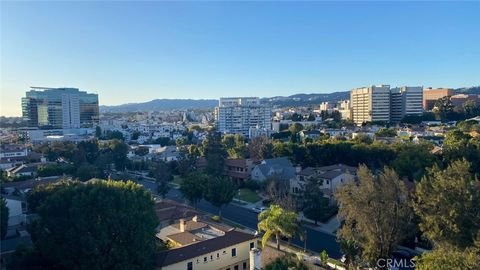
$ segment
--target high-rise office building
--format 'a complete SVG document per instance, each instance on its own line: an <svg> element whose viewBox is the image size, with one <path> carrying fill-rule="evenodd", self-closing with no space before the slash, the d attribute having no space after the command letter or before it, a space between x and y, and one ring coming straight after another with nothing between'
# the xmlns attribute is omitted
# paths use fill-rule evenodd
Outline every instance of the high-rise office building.
<svg viewBox="0 0 480 270"><path fill-rule="evenodd" d="M404 116L409 115L421 115L423 112L422 104L423 98L423 87L412 87L402 86L404 87L393 88L391 89L390 112L390 122L400 122Z"/></svg>
<svg viewBox="0 0 480 270"><path fill-rule="evenodd" d="M425 88L423 91L423 110L428 111L432 110L437 100L446 96L451 96L455 94L455 93L454 89L444 88L439 88L435 89L429 88Z"/></svg>
<svg viewBox="0 0 480 270"><path fill-rule="evenodd" d="M81 91L76 88L57 88L31 87L30 91L26 91L26 96L22 98L22 112L24 120L28 122L29 126L33 127L48 128L59 128L68 129L86 127L92 127L98 123L99 115L98 95Z"/></svg>
<svg viewBox="0 0 480 270"><path fill-rule="evenodd" d="M234 98L220 98L219 102L219 106L215 108L215 117L218 131L222 133L235 134L241 134L246 137L248 137L250 128L262 128L270 130L271 128L271 116L272 112L270 107L265 105L260 104L260 101L258 97L236 97Z"/></svg>
<svg viewBox="0 0 480 270"><path fill-rule="evenodd" d="M353 122L359 125L366 122L375 122L379 121L386 122L390 121L390 85L379 85L377 86L372 86L359 88L351 90L350 101L351 103Z"/></svg>

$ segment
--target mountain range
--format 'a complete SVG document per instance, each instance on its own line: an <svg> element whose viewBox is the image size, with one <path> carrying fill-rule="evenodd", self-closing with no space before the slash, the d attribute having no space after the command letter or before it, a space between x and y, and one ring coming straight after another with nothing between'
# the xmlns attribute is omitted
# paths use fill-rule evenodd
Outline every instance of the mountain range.
<svg viewBox="0 0 480 270"><path fill-rule="evenodd" d="M139 103L129 103L120 105L108 106L103 105L99 107L101 112L118 113L142 111L163 111L183 109L211 109L218 105L218 100L214 99L156 99L150 101ZM311 94L297 94L289 96L278 96L261 98L261 103L277 107L286 107L301 106L318 105L322 102L336 102L342 100L349 99L350 95L350 91L338 91L340 92ZM456 93L475 94L480 94L480 86L457 88Z"/></svg>
<svg viewBox="0 0 480 270"><path fill-rule="evenodd" d="M143 111L163 111L179 109L211 109L218 105L218 100L214 99L157 99L140 103L132 103L110 106L101 105L100 112L117 113ZM333 102L349 98L349 91L345 91L343 92L337 92L325 94L297 94L285 97L281 96L262 98L260 99L262 104L268 104L274 106L284 107L289 106L298 106L317 105L325 101Z"/></svg>

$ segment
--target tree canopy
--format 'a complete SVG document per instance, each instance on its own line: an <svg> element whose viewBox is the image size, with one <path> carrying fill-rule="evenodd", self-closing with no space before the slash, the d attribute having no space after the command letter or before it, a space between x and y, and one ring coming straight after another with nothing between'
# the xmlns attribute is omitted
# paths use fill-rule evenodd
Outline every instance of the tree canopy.
<svg viewBox="0 0 480 270"><path fill-rule="evenodd" d="M258 217L259 221L258 226L258 231L265 232L262 238L262 246L264 247L271 236L275 236L276 240L277 249L280 250L280 239L282 236L286 237L290 239L294 237L298 232L299 226L297 220L297 213L290 211L286 211L277 205L271 205L270 208L260 213Z"/></svg>
<svg viewBox="0 0 480 270"><path fill-rule="evenodd" d="M63 182L52 188L40 189L44 193L48 193L48 196L40 196L41 200L37 208L39 217L32 225L30 230L34 244L34 253L42 260L42 264L47 264L49 269L144 269L153 267L154 241L155 229L158 223L153 207L154 202L150 194L139 185L132 182L120 182L99 180L90 183L70 182Z"/></svg>
<svg viewBox="0 0 480 270"><path fill-rule="evenodd" d="M337 233L337 237L343 240L350 241L359 247L363 258L370 263L374 263L381 258L388 258L393 250L393 247L408 235L410 223L413 215L410 206L409 195L404 184L393 170L389 168L385 168L378 176L374 175L366 166L360 166L358 172L358 182L349 182L337 188L335 196L339 204L339 216L345 219L344 225Z"/></svg>
<svg viewBox="0 0 480 270"><path fill-rule="evenodd" d="M230 178L220 176L213 177L209 177L204 186L203 194L205 199L213 205L219 208L219 215L221 218L221 209L223 205L230 203L233 199L237 190L236 186Z"/></svg>
<svg viewBox="0 0 480 270"><path fill-rule="evenodd" d="M423 234L438 245L444 244L461 248L465 248L473 245L475 239L480 232L480 199L479 182L469 172L469 163L464 160L462 161L455 161L444 170L435 167L426 174L416 187L416 194L414 204L415 213L419 216L420 220L419 226Z"/></svg>

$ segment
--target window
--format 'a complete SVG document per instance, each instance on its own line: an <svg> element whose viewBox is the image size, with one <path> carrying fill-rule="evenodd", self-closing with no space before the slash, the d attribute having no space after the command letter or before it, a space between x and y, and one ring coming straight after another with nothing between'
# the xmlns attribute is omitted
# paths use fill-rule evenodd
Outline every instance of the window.
<svg viewBox="0 0 480 270"><path fill-rule="evenodd" d="M234 270L239 270L239 266L237 265L235 265L234 268Z"/></svg>
<svg viewBox="0 0 480 270"><path fill-rule="evenodd" d="M243 268L244 270L247 269L247 263L245 262L243 262Z"/></svg>
<svg viewBox="0 0 480 270"><path fill-rule="evenodd" d="M211 255L210 258L210 260L213 260L213 255Z"/></svg>
<svg viewBox="0 0 480 270"><path fill-rule="evenodd" d="M204 263L208 262L207 261L207 257L204 257Z"/></svg>
<svg viewBox="0 0 480 270"><path fill-rule="evenodd" d="M193 270L193 263L192 262L188 262L187 265L187 270Z"/></svg>
<svg viewBox="0 0 480 270"><path fill-rule="evenodd" d="M250 249L253 249L254 247L254 242L251 242L250 245Z"/></svg>
<svg viewBox="0 0 480 270"><path fill-rule="evenodd" d="M231 253L232 257L236 257L236 248L232 248Z"/></svg>
<svg viewBox="0 0 480 270"><path fill-rule="evenodd" d="M219 254L218 252L216 257L219 258Z"/></svg>

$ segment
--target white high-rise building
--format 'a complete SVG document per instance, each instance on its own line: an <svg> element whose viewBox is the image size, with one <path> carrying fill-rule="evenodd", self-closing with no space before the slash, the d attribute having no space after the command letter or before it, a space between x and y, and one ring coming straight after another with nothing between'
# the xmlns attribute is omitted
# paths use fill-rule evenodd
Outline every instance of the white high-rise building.
<svg viewBox="0 0 480 270"><path fill-rule="evenodd" d="M423 112L422 102L423 100L423 86L414 87L410 87L404 86L403 87L393 88L391 90L391 117L390 122L400 122L404 116L409 115L421 115Z"/></svg>
<svg viewBox="0 0 480 270"><path fill-rule="evenodd" d="M271 129L271 125L272 111L270 107L265 105L260 104L260 99L257 97L236 97L232 98L220 98L219 102L219 106L215 108L215 116L217 128L219 132L227 134L241 134L246 137L249 137L249 132L250 128L263 128L269 130Z"/></svg>
<svg viewBox="0 0 480 270"><path fill-rule="evenodd" d="M386 122L390 121L390 85L379 85L377 86L364 87L351 90L351 97L350 99L351 103L353 122L359 125L366 122L374 122L379 121Z"/></svg>

